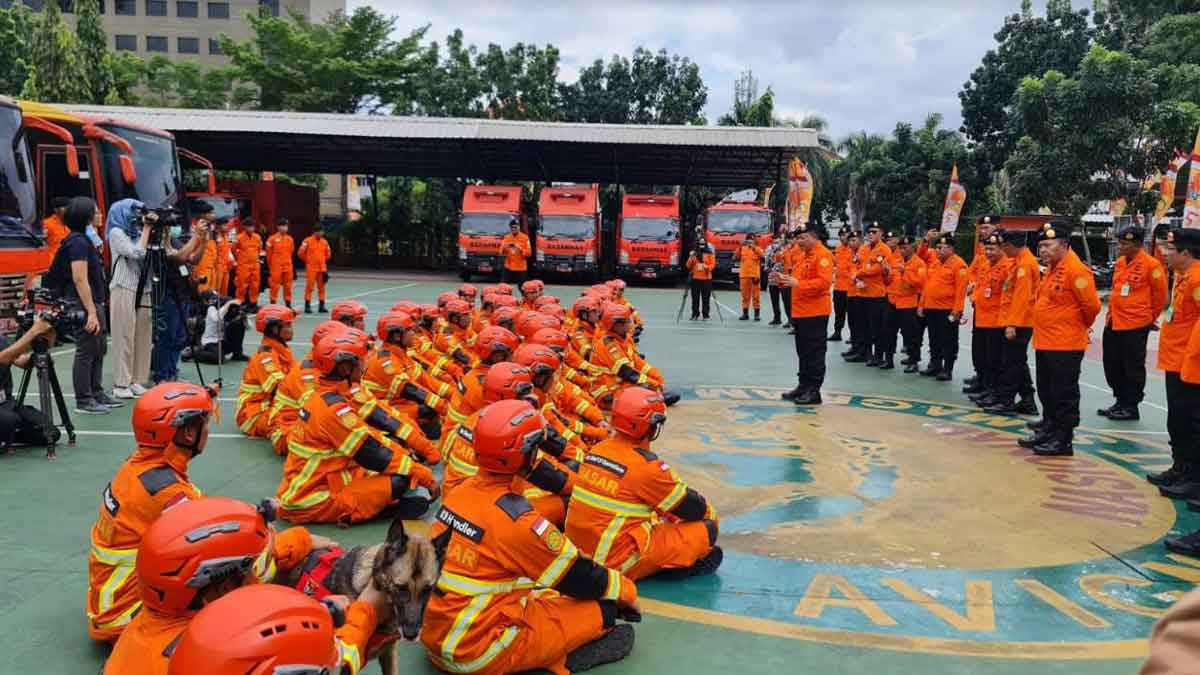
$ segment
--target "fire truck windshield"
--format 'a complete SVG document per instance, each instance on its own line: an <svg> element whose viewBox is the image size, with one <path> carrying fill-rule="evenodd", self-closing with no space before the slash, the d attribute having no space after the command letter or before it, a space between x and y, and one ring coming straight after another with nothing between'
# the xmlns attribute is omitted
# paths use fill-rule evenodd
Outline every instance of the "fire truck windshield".
<svg viewBox="0 0 1200 675"><path fill-rule="evenodd" d="M628 240L665 241L674 240L678 233L678 222L672 219L666 218L625 217L621 224L621 238Z"/></svg>
<svg viewBox="0 0 1200 675"><path fill-rule="evenodd" d="M708 231L725 234L765 234L770 232L771 219L769 212L744 210L715 210L708 213Z"/></svg>
<svg viewBox="0 0 1200 675"><path fill-rule="evenodd" d="M125 139L134 149L134 162L137 174L135 185L129 185L123 180L119 160L121 152L114 144L101 142L106 192L111 195L111 203L129 197L141 201L149 208L180 207L181 183L175 145L172 139L158 135L113 125L105 125L105 129Z"/></svg>
<svg viewBox="0 0 1200 675"><path fill-rule="evenodd" d="M500 236L506 235L509 231L508 224L514 216L508 214L464 213L461 220L460 227L461 233L469 235Z"/></svg>
<svg viewBox="0 0 1200 675"><path fill-rule="evenodd" d="M193 200L197 203L202 202L213 209L213 216L214 220L227 219L233 219L238 215L239 203L237 200L231 198L211 197L203 197ZM196 215L197 210L193 207L192 216Z"/></svg>
<svg viewBox="0 0 1200 675"><path fill-rule="evenodd" d="M593 218L588 216L580 216L549 215L541 217L538 234L545 237L576 238L587 238L593 236L595 228Z"/></svg>
<svg viewBox="0 0 1200 675"><path fill-rule="evenodd" d="M29 162L28 151L21 128L21 115L18 109L0 105L0 216L6 220L10 219L25 225L32 224L36 215L35 190L32 171Z"/></svg>

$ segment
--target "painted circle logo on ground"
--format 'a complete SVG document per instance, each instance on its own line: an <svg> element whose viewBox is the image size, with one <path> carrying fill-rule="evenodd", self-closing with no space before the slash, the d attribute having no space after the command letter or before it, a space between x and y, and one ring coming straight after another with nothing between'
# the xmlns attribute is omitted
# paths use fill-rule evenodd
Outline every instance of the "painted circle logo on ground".
<svg viewBox="0 0 1200 675"><path fill-rule="evenodd" d="M1026 420L982 414L975 409L892 398L829 394L821 408L798 408L778 400L779 390L722 388L688 391L685 404L673 408L655 451L719 507L725 562L718 577L643 584L650 610L687 619L798 639L913 651L1025 658L1132 658L1141 656L1153 622L1175 598L1200 580L1200 560L1166 553L1161 538L1200 527L1200 521L1157 494L1142 476L1170 462L1166 450L1108 435L1078 433L1074 458L1040 458L1016 445Z"/></svg>

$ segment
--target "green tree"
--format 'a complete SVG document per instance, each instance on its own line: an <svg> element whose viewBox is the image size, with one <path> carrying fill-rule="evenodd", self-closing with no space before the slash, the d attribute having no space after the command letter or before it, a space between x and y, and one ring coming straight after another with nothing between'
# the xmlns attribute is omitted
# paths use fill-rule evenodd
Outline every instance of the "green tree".
<svg viewBox="0 0 1200 675"><path fill-rule="evenodd" d="M116 97L112 58L108 50L107 37L101 24L99 0L76 0L75 7L77 15L76 32L80 47L80 63L84 76L82 84L85 91L86 102L96 104L104 104Z"/></svg>
<svg viewBox="0 0 1200 675"><path fill-rule="evenodd" d="M83 67L79 41L63 20L57 2L48 2L36 24L28 48L29 57L26 62L28 75L21 92L22 98L34 100L67 103L87 102L87 91L85 84L86 74Z"/></svg>
<svg viewBox="0 0 1200 675"><path fill-rule="evenodd" d="M472 45L464 45L462 30L456 30L446 38L444 52L436 41L432 43L422 56L422 68L425 75L416 79L412 102L397 106L397 114L413 114L433 116L466 117L476 117L483 114L483 97L485 86L475 62L478 50Z"/></svg>
<svg viewBox="0 0 1200 675"><path fill-rule="evenodd" d="M408 104L416 99L417 80L423 76L421 41L428 27L417 28L398 40L391 39L396 21L369 7L359 7L350 15L340 12L332 14L324 22L314 23L295 11L284 17L272 17L266 12L247 16L254 36L241 44L224 35L220 38L222 49L229 55L236 79L255 85L256 94L251 102L259 109L344 113L375 112L390 106Z"/></svg>
<svg viewBox="0 0 1200 675"><path fill-rule="evenodd" d="M30 12L22 3L17 3L10 9L0 8L0 93L11 96L19 94L27 77L27 66L25 59L28 53L28 43L25 38L24 25Z"/></svg>
<svg viewBox="0 0 1200 675"><path fill-rule="evenodd" d="M496 44L489 44L487 49L478 56L476 65L483 82L485 109L488 116L497 119L524 120L556 120L561 118L557 83L559 55L558 49L551 44L543 48L518 42L507 50Z"/></svg>
<svg viewBox="0 0 1200 675"><path fill-rule="evenodd" d="M1178 65L1187 64L1200 64L1200 11L1187 14L1176 14L1167 16L1154 23L1148 30L1146 37L1146 46L1143 53L1144 57L1154 62Z"/></svg>
<svg viewBox="0 0 1200 675"><path fill-rule="evenodd" d="M686 58L669 54L664 50L654 53L639 46L634 52L632 60L615 54L607 64L598 59L581 72L576 82L561 86L564 120L590 122L652 124L704 124L703 108L707 102L707 89L700 75L698 66Z"/></svg>

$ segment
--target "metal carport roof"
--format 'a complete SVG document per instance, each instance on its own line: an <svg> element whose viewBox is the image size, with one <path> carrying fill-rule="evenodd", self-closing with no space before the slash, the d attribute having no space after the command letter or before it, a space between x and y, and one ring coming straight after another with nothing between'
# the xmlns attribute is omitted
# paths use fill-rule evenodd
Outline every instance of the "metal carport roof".
<svg viewBox="0 0 1200 675"><path fill-rule="evenodd" d="M61 105L70 111L115 117L174 133L180 145L205 156L221 169L295 172L477 178L487 180L529 180L730 187L755 186L801 148L817 147L817 133L812 129L560 123L448 118L373 116L279 112Z"/></svg>

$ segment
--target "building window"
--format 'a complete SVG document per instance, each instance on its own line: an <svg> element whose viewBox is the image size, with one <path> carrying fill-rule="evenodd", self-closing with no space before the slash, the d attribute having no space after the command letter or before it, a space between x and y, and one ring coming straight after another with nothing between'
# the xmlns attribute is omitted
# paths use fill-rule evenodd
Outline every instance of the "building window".
<svg viewBox="0 0 1200 675"><path fill-rule="evenodd" d="M230 16L230 7L228 2L208 2L208 18L213 19L228 19Z"/></svg>
<svg viewBox="0 0 1200 675"><path fill-rule="evenodd" d="M280 15L280 4L279 0L259 0L259 6L268 10L272 16L277 17Z"/></svg>
<svg viewBox="0 0 1200 675"><path fill-rule="evenodd" d="M168 41L166 37L156 36L146 36L146 52L159 52L164 53L168 51Z"/></svg>
<svg viewBox="0 0 1200 675"><path fill-rule="evenodd" d="M130 35L115 35L115 46L117 51L137 51L137 40L136 36Z"/></svg>
<svg viewBox="0 0 1200 675"><path fill-rule="evenodd" d="M44 0L24 0L24 4L31 9L35 11L44 11Z"/></svg>
<svg viewBox="0 0 1200 675"><path fill-rule="evenodd" d="M136 16L136 0L114 0L114 13L118 15Z"/></svg>
<svg viewBox="0 0 1200 675"><path fill-rule="evenodd" d="M223 55L223 51L221 49L220 43L217 39L211 38L208 41L208 50L210 55Z"/></svg>
<svg viewBox="0 0 1200 675"><path fill-rule="evenodd" d="M198 18L198 2L195 0L181 0L176 3L177 7L177 17L182 18Z"/></svg>
<svg viewBox="0 0 1200 675"><path fill-rule="evenodd" d="M146 16L159 17L163 17L167 16L167 5L166 0L146 0L145 6Z"/></svg>
<svg viewBox="0 0 1200 675"><path fill-rule="evenodd" d="M177 41L177 52L181 54L199 54L199 42L198 38L186 37L179 37Z"/></svg>

